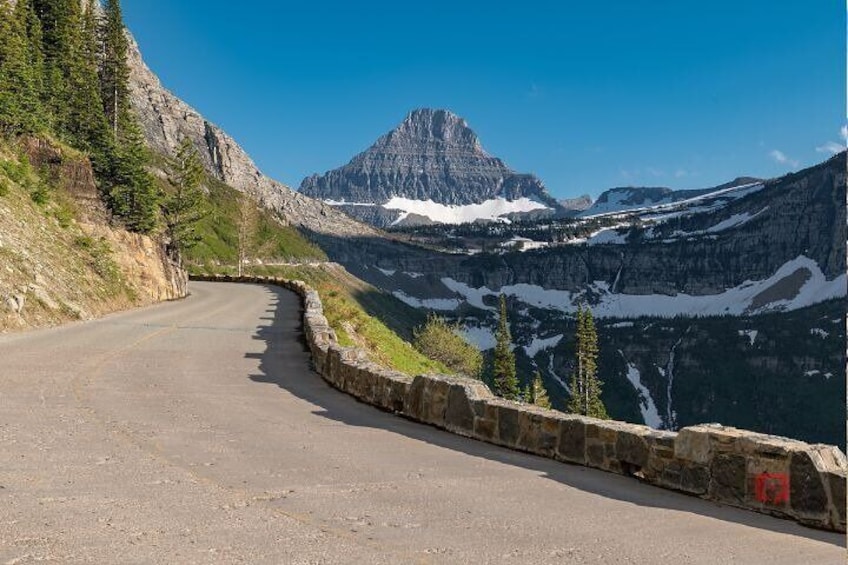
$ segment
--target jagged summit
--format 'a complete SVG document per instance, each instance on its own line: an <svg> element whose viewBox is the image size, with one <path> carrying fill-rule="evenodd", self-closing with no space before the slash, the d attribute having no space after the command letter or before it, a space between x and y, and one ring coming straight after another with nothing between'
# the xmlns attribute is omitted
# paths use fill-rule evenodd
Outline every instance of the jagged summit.
<svg viewBox="0 0 848 565"><path fill-rule="evenodd" d="M516 173L500 159L489 154L484 150L478 137L463 118L447 110L423 108L411 111L396 128L382 136L369 148L352 159L347 165L324 174L307 177L300 186L300 193L334 203L354 203L358 206L344 206L346 212L377 225L396 224L406 220L454 223L482 219L492 220L513 214L558 209L560 205L549 194L540 180L531 174ZM456 209L471 206L476 208Z"/></svg>
<svg viewBox="0 0 848 565"><path fill-rule="evenodd" d="M464 119L450 111L442 109L420 108L411 111L399 126L379 139L373 146L387 150L395 148L405 150L411 147L416 147L423 151L467 151L485 157L490 157L483 149L477 136Z"/></svg>

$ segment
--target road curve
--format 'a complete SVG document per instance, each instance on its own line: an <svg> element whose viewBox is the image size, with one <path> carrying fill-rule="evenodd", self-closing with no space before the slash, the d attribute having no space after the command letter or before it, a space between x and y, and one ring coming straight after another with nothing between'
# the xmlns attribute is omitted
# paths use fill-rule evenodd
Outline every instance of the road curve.
<svg viewBox="0 0 848 565"><path fill-rule="evenodd" d="M59 328L0 338L0 565L39 561L109 563L652 563L833 564L845 560L844 537L654 488L623 477L526 455L458 437L384 413L329 388L310 368L300 329L298 299L287 290L257 285L191 283L189 299Z"/></svg>

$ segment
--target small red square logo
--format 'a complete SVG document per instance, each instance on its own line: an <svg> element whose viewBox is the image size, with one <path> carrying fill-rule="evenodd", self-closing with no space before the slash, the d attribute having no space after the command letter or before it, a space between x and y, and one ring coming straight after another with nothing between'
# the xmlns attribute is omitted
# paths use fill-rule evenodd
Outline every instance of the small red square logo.
<svg viewBox="0 0 848 565"><path fill-rule="evenodd" d="M789 498L789 483L788 476L784 473L769 473L765 472L755 476L755 495L757 500L763 504L778 505L788 502Z"/></svg>

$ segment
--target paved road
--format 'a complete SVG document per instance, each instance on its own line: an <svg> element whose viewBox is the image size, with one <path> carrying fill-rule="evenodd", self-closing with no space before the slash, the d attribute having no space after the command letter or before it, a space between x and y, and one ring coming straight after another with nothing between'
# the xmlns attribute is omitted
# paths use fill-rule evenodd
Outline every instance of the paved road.
<svg viewBox="0 0 848 565"><path fill-rule="evenodd" d="M844 562L843 537L653 488L622 477L513 452L457 437L374 410L328 387L310 369L299 330L297 297L287 291L263 286L196 283L189 299L52 330L0 338L0 565L38 561L116 563L677 563L830 564Z"/></svg>

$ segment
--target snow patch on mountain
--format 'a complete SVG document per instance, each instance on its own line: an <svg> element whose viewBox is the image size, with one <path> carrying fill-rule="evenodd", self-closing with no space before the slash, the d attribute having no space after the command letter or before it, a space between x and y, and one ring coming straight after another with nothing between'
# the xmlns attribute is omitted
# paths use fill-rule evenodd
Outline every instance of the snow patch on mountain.
<svg viewBox="0 0 848 565"><path fill-rule="evenodd" d="M528 357L533 358L541 351L555 347L564 336L560 334L547 338L534 338L530 344L523 346Z"/></svg>
<svg viewBox="0 0 848 565"><path fill-rule="evenodd" d="M452 311L459 307L461 301L457 299L434 298L426 299L420 299L409 295L400 290L395 290L392 293L397 299L415 308L424 308L432 310L448 311Z"/></svg>
<svg viewBox="0 0 848 565"><path fill-rule="evenodd" d="M494 333L489 328L482 326L474 326L466 325L462 331L463 337L482 351L495 348L496 340Z"/></svg>
<svg viewBox="0 0 848 565"><path fill-rule="evenodd" d="M627 366L627 372L626 377L636 390L639 401L640 412L646 425L655 429L660 429L663 423L650 392L642 383L640 372L637 367L626 359L623 352L619 350L619 353L624 359Z"/></svg>
<svg viewBox="0 0 848 565"><path fill-rule="evenodd" d="M416 200L395 196L382 205L384 209L401 211L401 215L394 221L393 225L399 224L411 214L427 217L432 221L445 224L455 224L468 223L480 220L510 222L504 216L514 213L523 213L547 209L547 206L529 198L525 197L510 201L502 197L488 200L478 204L458 205L447 205L428 200Z"/></svg>
<svg viewBox="0 0 848 565"><path fill-rule="evenodd" d="M752 346L755 344L758 334L758 330L738 330L738 335L747 337L749 340L749 345Z"/></svg>

